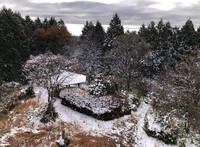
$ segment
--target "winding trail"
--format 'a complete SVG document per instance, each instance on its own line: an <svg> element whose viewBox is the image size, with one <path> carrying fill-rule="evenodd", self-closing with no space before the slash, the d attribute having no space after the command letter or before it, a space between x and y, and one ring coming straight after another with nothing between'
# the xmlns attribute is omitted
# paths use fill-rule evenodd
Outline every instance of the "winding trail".
<svg viewBox="0 0 200 147"><path fill-rule="evenodd" d="M137 144L136 147L176 147L172 145L167 145L164 143L154 138L148 136L144 130L143 129L144 123L144 119L147 112L151 107L150 105L143 102L142 102L139 108L138 109L138 110L135 114L138 121L137 124L136 140Z"/></svg>

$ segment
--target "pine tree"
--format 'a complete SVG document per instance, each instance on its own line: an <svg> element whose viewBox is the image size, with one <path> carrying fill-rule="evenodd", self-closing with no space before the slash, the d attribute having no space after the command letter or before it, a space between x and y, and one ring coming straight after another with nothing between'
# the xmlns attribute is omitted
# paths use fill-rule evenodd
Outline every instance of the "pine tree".
<svg viewBox="0 0 200 147"><path fill-rule="evenodd" d="M94 33L94 38L95 40L102 49L103 47L105 36L105 32L100 22L98 21L97 21L95 26Z"/></svg>
<svg viewBox="0 0 200 147"><path fill-rule="evenodd" d="M94 25L90 20L90 22L86 21L86 23L83 28L82 31L82 33L80 37L82 40L87 39L93 39L94 35L95 26Z"/></svg>
<svg viewBox="0 0 200 147"><path fill-rule="evenodd" d="M61 28L61 26L65 26L65 24L63 20L61 18L58 22L58 24Z"/></svg>
<svg viewBox="0 0 200 147"><path fill-rule="evenodd" d="M22 65L26 60L29 56L28 37L25 32L26 30L25 21L21 16L19 13L14 13L11 9L7 9L4 7L0 12L0 22L1 20L0 27L0 76L3 81L20 80L20 76L22 75L21 68L22 70Z"/></svg>
<svg viewBox="0 0 200 147"><path fill-rule="evenodd" d="M109 26L107 30L107 34L105 42L105 48L107 49L111 49L112 47L112 46L114 39L117 39L115 38L123 34L124 34L124 28L121 23L121 21L117 13L116 13L111 20L109 24Z"/></svg>
<svg viewBox="0 0 200 147"><path fill-rule="evenodd" d="M51 17L48 22L49 25L47 26L49 27L53 25L55 24L53 23L57 23L57 22L54 17Z"/></svg>
<svg viewBox="0 0 200 147"><path fill-rule="evenodd" d="M148 36L146 40L149 44L150 43L153 48L154 51L156 49L156 45L158 38L158 34L155 23L154 21L151 21L147 28L148 30Z"/></svg>
<svg viewBox="0 0 200 147"><path fill-rule="evenodd" d="M200 48L200 25L197 29L197 43L198 41L197 47Z"/></svg>
<svg viewBox="0 0 200 147"><path fill-rule="evenodd" d="M192 48L197 45L197 41L196 39L197 35L193 24L192 19L191 21L190 19L186 21L185 26L184 24L181 30L181 42L182 40L187 47L188 45L188 48L192 47Z"/></svg>
<svg viewBox="0 0 200 147"><path fill-rule="evenodd" d="M26 28L25 32L28 37L29 41L31 37L35 28L35 24L34 24L33 20L31 20L30 16L26 15L25 18L24 22L25 24L25 30Z"/></svg>
<svg viewBox="0 0 200 147"><path fill-rule="evenodd" d="M38 29L36 28L41 28L42 26L42 25L41 21L39 17L37 17L35 21L35 28Z"/></svg>
<svg viewBox="0 0 200 147"><path fill-rule="evenodd" d="M47 19L48 18L45 18L42 23L42 26L46 31L49 26L49 23Z"/></svg>
<svg viewBox="0 0 200 147"><path fill-rule="evenodd" d="M102 68L102 64L103 48L104 35L105 33L103 28L100 22L98 21L97 21L95 26L90 20L90 22L86 21L86 23L83 28L82 30L81 41L81 47L80 54L79 58L82 65L82 68L89 74L96 72L100 72Z"/></svg>
<svg viewBox="0 0 200 147"><path fill-rule="evenodd" d="M148 32L149 33L147 28L144 23L143 25L142 23L142 25L139 30L138 33L138 35L146 40L148 36Z"/></svg>

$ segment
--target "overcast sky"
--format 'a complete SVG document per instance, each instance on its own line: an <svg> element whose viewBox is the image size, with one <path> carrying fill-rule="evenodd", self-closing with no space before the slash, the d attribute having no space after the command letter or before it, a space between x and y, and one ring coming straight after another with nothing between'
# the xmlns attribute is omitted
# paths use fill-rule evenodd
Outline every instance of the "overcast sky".
<svg viewBox="0 0 200 147"><path fill-rule="evenodd" d="M81 29L86 20L93 21L94 23L98 20L104 25L108 25L114 13L118 13L120 17L125 28L133 29L137 29L144 23L147 25L151 20L158 22L162 17L164 21L170 21L173 26L181 26L190 18L193 22L196 28L200 25L200 0L0 0L0 6L4 5L9 8L11 8L15 11L19 11L22 15L30 15L34 19L38 16L42 19L46 17L48 18L52 16L58 19L62 18L65 22L69 30L73 35L77 35L81 33Z"/></svg>

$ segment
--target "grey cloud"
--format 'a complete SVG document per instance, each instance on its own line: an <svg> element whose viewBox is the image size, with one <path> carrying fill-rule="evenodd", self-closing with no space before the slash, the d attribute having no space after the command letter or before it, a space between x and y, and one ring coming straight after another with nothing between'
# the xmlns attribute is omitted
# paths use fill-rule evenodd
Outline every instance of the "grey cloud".
<svg viewBox="0 0 200 147"><path fill-rule="evenodd" d="M130 5L121 3L115 4L107 4L95 2L75 2L53 3L55 4L49 3L33 3L30 1L25 0L21 0L17 3L13 0L7 0L7 2L14 4L14 8L22 13L23 16L27 14L33 17L37 17L38 16L42 18L48 17L48 18L52 16L57 18L61 18L67 23L71 23L84 24L86 20L90 20L94 22L98 20L103 24L108 24L114 13L118 13L122 21L122 24L127 25L134 25L139 26L143 23L147 24L152 20L157 22L162 18L167 21L169 20L172 25L180 26L184 24L187 19L191 18L195 24L196 28L200 23L200 17L198 13L200 9L200 4L189 7L182 7L178 2L175 8L171 10L167 11L162 11L155 9L149 7L152 5L157 3L153 0L129 0Z"/></svg>

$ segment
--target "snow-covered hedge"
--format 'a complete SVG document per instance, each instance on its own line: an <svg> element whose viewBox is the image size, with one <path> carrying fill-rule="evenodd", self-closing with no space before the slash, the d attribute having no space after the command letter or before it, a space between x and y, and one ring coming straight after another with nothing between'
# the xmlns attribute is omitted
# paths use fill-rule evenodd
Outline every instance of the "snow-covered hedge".
<svg viewBox="0 0 200 147"><path fill-rule="evenodd" d="M65 99L65 100L69 101L77 106L77 107L86 108L96 114L103 114L107 112L111 112L114 109L119 107L120 105L119 99L115 97L108 95L110 96L104 96L98 97L91 95L90 95L85 91L81 89L75 88L69 88L71 89L66 89L61 91L60 93L60 97Z"/></svg>
<svg viewBox="0 0 200 147"><path fill-rule="evenodd" d="M98 97L94 95L90 95L87 91L77 88L69 88L64 90L63 89L60 93L60 97L62 98L62 104L70 107L82 113L89 115L98 119L105 120L110 120L121 116L124 115L121 110L121 103L122 103L119 96L115 95L98 96Z"/></svg>
<svg viewBox="0 0 200 147"><path fill-rule="evenodd" d="M155 112L152 109L148 111L145 117L144 131L149 135L149 136L154 137L158 139L163 141L164 143L169 144L177 144L178 134L178 126L176 120L173 116L167 115L169 116L163 116L165 117L160 116Z"/></svg>
<svg viewBox="0 0 200 147"><path fill-rule="evenodd" d="M98 96L106 95L107 94L111 94L118 90L118 85L113 81L109 80L105 80L98 78L99 79L95 79L95 83L89 86L89 90L88 88L90 94Z"/></svg>

